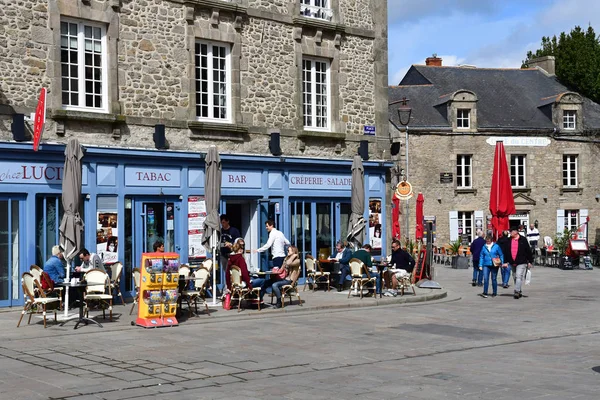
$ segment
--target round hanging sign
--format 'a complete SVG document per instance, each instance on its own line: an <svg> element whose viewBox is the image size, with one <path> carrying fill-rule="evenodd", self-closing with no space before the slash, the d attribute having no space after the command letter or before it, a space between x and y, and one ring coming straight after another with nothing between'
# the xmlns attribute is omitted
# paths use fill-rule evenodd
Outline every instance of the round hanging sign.
<svg viewBox="0 0 600 400"><path fill-rule="evenodd" d="M397 186L395 192L395 196L400 199L403 200L407 200L413 197L413 192L412 185L407 181L401 181Z"/></svg>

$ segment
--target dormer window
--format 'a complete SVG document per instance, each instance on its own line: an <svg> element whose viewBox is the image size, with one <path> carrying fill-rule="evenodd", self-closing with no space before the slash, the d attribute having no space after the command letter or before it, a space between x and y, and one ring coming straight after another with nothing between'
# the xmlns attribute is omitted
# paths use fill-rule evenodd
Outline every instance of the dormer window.
<svg viewBox="0 0 600 400"><path fill-rule="evenodd" d="M470 129L471 124L470 123L470 109L458 109L457 112L457 129Z"/></svg>
<svg viewBox="0 0 600 400"><path fill-rule="evenodd" d="M576 128L576 120L577 114L576 110L564 110L563 113L563 129L568 130L575 130Z"/></svg>
<svg viewBox="0 0 600 400"><path fill-rule="evenodd" d="M300 13L301 15L306 17L322 19L327 21L331 21L333 16L333 12L330 7L330 0L301 0Z"/></svg>

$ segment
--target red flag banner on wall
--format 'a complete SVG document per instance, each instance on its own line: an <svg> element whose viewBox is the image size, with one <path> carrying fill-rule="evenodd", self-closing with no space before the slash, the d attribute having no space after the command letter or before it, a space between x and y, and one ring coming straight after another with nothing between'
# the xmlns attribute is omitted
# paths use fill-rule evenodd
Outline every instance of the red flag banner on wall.
<svg viewBox="0 0 600 400"><path fill-rule="evenodd" d="M39 146L46 117L46 88L42 88L40 92L40 96L36 110L34 124L33 149L35 151L37 151Z"/></svg>

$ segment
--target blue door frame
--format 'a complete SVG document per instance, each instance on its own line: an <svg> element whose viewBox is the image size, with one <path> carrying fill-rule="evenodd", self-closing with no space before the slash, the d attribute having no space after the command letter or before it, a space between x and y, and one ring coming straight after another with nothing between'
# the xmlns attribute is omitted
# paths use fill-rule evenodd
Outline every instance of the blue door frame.
<svg viewBox="0 0 600 400"><path fill-rule="evenodd" d="M25 208L25 198L21 196L0 196L0 202L7 202L8 215L6 215L7 227L7 240L5 253L8 261L5 266L5 271L0 277L4 286L6 291L2 299L0 299L0 307L9 307L23 305L24 303L23 294L21 286L21 275L29 270L25 262L24 239L25 216L24 212ZM16 255L12 244L12 234L15 228L12 224L18 224L17 231L17 238L18 244ZM18 271L13 271L13 267L15 260L15 256L17 259ZM15 220L14 211L18 213Z"/></svg>

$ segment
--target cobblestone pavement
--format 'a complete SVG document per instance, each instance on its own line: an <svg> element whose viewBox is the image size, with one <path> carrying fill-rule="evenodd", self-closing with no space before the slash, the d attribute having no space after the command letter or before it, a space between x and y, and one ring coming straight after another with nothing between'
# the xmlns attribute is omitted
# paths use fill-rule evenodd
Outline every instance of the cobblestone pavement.
<svg viewBox="0 0 600 400"><path fill-rule="evenodd" d="M38 323L16 328L17 312L0 313L0 399L122 399L146 398L167 399L471 399L599 399L600 372L599 271L564 271L547 268L534 268L532 285L525 287L523 299L512 299L512 288L499 290L499 297L484 299L476 295L482 290L470 286L471 271L438 267L436 278L448 292L448 298L433 301L352 308L345 307L325 308L290 306L290 312L242 313L225 318L216 315L195 317L177 327L146 330L124 324L125 316L101 329L90 325L74 331L69 324L45 329ZM323 293L338 301L339 294ZM116 305L116 313L126 310Z"/></svg>

